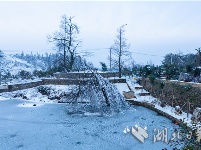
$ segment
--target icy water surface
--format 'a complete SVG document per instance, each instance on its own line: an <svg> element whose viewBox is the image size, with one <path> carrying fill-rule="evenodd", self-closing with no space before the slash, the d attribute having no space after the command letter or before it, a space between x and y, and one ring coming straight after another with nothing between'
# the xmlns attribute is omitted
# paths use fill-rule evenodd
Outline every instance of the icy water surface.
<svg viewBox="0 0 201 150"><path fill-rule="evenodd" d="M21 105L25 102L21 100L2 100L0 103L0 150L12 150L16 149L35 150L51 150L56 149L60 150L64 149L75 150L112 150L110 149L119 150L160 150L164 148L172 149L167 143L161 142L153 142L154 132L154 128L159 129L168 128L169 133L173 132L174 128L176 127L171 121L164 117L163 117L152 111L142 107L133 107L127 111L110 116L101 116L97 114L67 114L67 104L47 104L39 106L39 104L34 107L25 107L28 106L32 106L32 102L26 102L25 106ZM143 144L130 134L131 133L124 134L123 131L126 126L130 127L136 125L136 124L147 128L149 136L145 141Z"/></svg>

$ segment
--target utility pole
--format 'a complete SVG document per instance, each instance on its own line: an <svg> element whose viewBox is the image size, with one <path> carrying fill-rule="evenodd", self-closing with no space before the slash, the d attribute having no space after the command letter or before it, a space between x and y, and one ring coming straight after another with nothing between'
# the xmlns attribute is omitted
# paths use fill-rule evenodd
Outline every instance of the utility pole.
<svg viewBox="0 0 201 150"><path fill-rule="evenodd" d="M2 78L2 63L3 59L2 61L3 57L1 49L0 52L0 84L1 86Z"/></svg>
<svg viewBox="0 0 201 150"><path fill-rule="evenodd" d="M110 48L110 73L111 71L111 52L112 48Z"/></svg>
<svg viewBox="0 0 201 150"><path fill-rule="evenodd" d="M1 63L0 66L0 86L1 84L1 79L2 81L1 76Z"/></svg>
<svg viewBox="0 0 201 150"><path fill-rule="evenodd" d="M121 30L122 27L120 27L120 45L119 58L119 65L118 63L119 67L119 78L121 78L121 36L122 32L121 34L122 30L121 32L122 28Z"/></svg>

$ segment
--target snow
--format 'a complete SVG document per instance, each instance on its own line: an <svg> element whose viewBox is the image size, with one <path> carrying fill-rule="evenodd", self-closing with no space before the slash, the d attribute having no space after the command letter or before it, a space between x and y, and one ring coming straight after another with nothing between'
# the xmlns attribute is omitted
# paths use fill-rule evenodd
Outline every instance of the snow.
<svg viewBox="0 0 201 150"><path fill-rule="evenodd" d="M106 79L126 79L126 77L118 78L120 77L110 77Z"/></svg>
<svg viewBox="0 0 201 150"><path fill-rule="evenodd" d="M43 87L51 88L50 89L50 93L52 93L48 96L49 95L43 95L38 91L38 87L35 87L22 90L19 90L11 92L5 92L0 94L0 99L2 98L3 100L7 98L12 99L15 97L16 98L22 98L22 96L25 96L28 101L38 102L43 103L56 103L59 101L55 99L51 100L47 98L54 97L55 95L59 96L63 92L68 92L72 87L73 89L74 85L67 85L69 86L63 85L43 85ZM24 105L23 107L25 107Z"/></svg>
<svg viewBox="0 0 201 150"><path fill-rule="evenodd" d="M116 86L121 95L123 95L123 91L130 91L126 83L115 83L114 85Z"/></svg>
<svg viewBox="0 0 201 150"><path fill-rule="evenodd" d="M2 96L0 96L0 101L3 100L7 100L9 99Z"/></svg>
<svg viewBox="0 0 201 150"><path fill-rule="evenodd" d="M136 99L132 99L132 100L141 102L145 102L150 103L155 105L155 109L156 107L157 109L162 111L180 120L184 120L185 124L186 122L188 126L189 126L193 125L191 124L191 120L192 114L188 114L190 115L187 117L187 113L183 112L181 113L183 114L176 114L175 112L175 108L174 108L170 106L162 107L158 104L160 104L160 100L155 98L152 96L151 95L147 96L140 96L139 93L146 93L147 91L143 89L135 89L135 87L139 87L140 85L130 79L127 79L127 82L134 92L136 97ZM155 102L157 104L154 104Z"/></svg>
<svg viewBox="0 0 201 150"><path fill-rule="evenodd" d="M10 75L16 75L21 71L23 70L31 73L35 70L43 70L39 67L37 67L28 63L26 62L28 61L24 61L13 56L12 55L4 54L4 57L2 58L3 66L1 66L5 72L8 72L12 74Z"/></svg>
<svg viewBox="0 0 201 150"><path fill-rule="evenodd" d="M12 79L12 81L6 82L6 85L10 85L21 84L33 82L43 81L41 79L37 78L35 79L28 79L24 80L20 79Z"/></svg>
<svg viewBox="0 0 201 150"><path fill-rule="evenodd" d="M37 104L33 102L28 102L30 103L24 102L19 104L15 107L37 107L45 105L43 104L45 103L37 103Z"/></svg>
<svg viewBox="0 0 201 150"><path fill-rule="evenodd" d="M100 116L100 113L91 113L87 112L83 114L68 114L69 104L59 104L57 100L49 100L47 96L43 95L37 91L37 87L33 88L12 92L1 93L0 98L0 149L6 150L19 149L88 149L100 149L106 150L111 148L116 150L127 149L137 149L150 150L148 149L160 150L164 148L173 149L167 143L160 141L154 143L153 138L155 134L154 129L158 129L162 130L166 127L168 130L168 139L170 139L175 128L178 128L172 121L148 109L138 106L133 106L129 109L111 116L107 115ZM154 104L156 108L169 114L178 119L182 119L190 125L190 114L188 119L187 116L184 112L180 115L174 114L174 108L167 106L163 108L158 104L159 100L151 96L139 96L139 93L148 91L141 89L135 89L135 87L142 87L131 79L127 79L127 82L136 95L132 100ZM142 143L135 138L131 133L127 133L134 125L146 129L149 135L147 139L145 139L145 143ZM45 85L54 89L55 89L56 93L53 94L58 94L63 91L67 91L74 86L56 85ZM126 83L115 83L115 85L121 94L125 91L130 91ZM24 100L20 97L16 98L11 97L17 93L24 93L27 97L28 100Z"/></svg>
<svg viewBox="0 0 201 150"><path fill-rule="evenodd" d="M9 72L13 75L17 75L18 73L19 72L23 70L27 71L31 73L35 70L43 70L39 67L35 67L32 65L28 63L27 62L17 58L11 55L5 55L5 60L7 61L8 65Z"/></svg>
<svg viewBox="0 0 201 150"><path fill-rule="evenodd" d="M108 150L112 148L116 150L129 149L133 150L137 149L150 150L148 149L160 150L164 148L170 149L170 146L163 142L159 142L153 143L154 128L159 129L168 128L169 134L173 132L174 128L178 127L166 118L161 116L157 116L157 113L142 107L134 107L127 111L111 116L99 116L98 114L68 115L66 112L69 106L65 104L45 103L39 107L20 107L18 106L26 102L26 104L31 106L34 102L18 99L11 99L9 100L4 100L0 101L0 109L1 107L0 116L0 149L6 150L21 149L60 149L58 150L67 149L84 149L90 150L97 149ZM123 132L124 128L133 126L137 124L143 127L147 127L149 135L144 144L139 141L129 133L125 134ZM37 101L37 106L41 103Z"/></svg>

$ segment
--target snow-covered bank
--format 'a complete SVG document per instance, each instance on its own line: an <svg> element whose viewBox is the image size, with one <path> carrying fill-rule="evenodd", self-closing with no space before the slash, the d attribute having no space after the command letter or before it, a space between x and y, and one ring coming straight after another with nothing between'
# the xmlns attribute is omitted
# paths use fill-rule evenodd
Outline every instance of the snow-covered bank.
<svg viewBox="0 0 201 150"><path fill-rule="evenodd" d="M142 89L138 89L138 88L136 89L135 87L141 87L140 85L135 82L131 79L127 79L127 82L128 84L135 93L136 98L135 98L131 100L142 102L146 102L154 105L155 108L164 112L179 120L181 120L185 122L189 126L193 125L191 123L191 119L192 115L190 113L188 117L187 118L187 113L183 112L181 113L183 114L176 114L175 112L175 108L174 108L170 106L161 107L160 104L160 100L157 99L150 95L151 96L140 96L139 92L140 93L148 92L146 90Z"/></svg>
<svg viewBox="0 0 201 150"><path fill-rule="evenodd" d="M1 98L4 99L8 98L9 99L17 98L20 99L24 99L28 101L38 102L51 103L58 103L58 100L62 99L70 90L76 86L76 85L42 85L44 86L40 86L26 89L22 90L12 91L14 92L8 92L0 93Z"/></svg>

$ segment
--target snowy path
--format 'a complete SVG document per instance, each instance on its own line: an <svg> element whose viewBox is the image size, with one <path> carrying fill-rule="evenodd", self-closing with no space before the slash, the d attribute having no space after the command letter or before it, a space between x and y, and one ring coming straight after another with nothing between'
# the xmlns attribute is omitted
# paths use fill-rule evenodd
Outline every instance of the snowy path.
<svg viewBox="0 0 201 150"><path fill-rule="evenodd" d="M162 129L165 127L169 129L169 133L173 132L173 128L176 127L170 120L163 117L152 111L142 107L135 107L123 113L117 114L111 117L107 116L102 117L94 115L69 115L66 113L67 105L65 104L46 103L42 105L38 102L36 107L32 106L33 102L27 100L25 104L33 107L19 107L26 101L22 100L10 99L12 100L0 100L0 150L12 150L16 149L27 150L51 150L56 149L61 150L65 149L66 150L92 150L96 149L101 150L109 150L113 149L118 150L126 150L124 149L133 150L151 150L149 149L160 150L163 148L171 149L167 143L159 142L153 143L154 128L158 129L158 128ZM128 126L131 127L137 124L147 128L149 135L148 139L145 139L145 144L141 143L129 133L125 134L123 132L124 128Z"/></svg>
<svg viewBox="0 0 201 150"><path fill-rule="evenodd" d="M120 94L123 95L123 91L129 91L129 89L126 83L115 83L114 85L116 86Z"/></svg>

